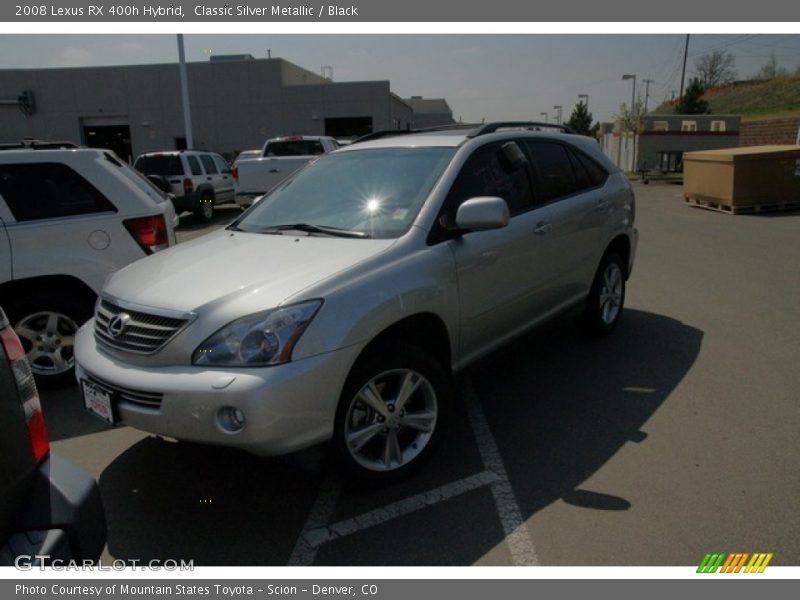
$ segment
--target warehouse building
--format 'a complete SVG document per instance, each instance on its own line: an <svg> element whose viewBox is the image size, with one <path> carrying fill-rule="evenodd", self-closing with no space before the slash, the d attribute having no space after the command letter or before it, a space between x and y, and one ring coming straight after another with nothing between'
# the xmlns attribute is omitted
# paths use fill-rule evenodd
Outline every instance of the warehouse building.
<svg viewBox="0 0 800 600"><path fill-rule="evenodd" d="M208 62L187 64L194 146L230 155L241 150L260 147L269 137L294 134L323 135L347 138L382 129L403 129L416 127L412 104L392 93L389 81L336 82L280 58L255 59L247 54L233 57L215 57ZM123 66L44 69L0 69L0 142L17 142L24 138L72 141L88 146L110 148L127 160L145 151L186 148L178 64L154 64ZM423 120L427 127L432 120L427 113ZM452 118L442 114L443 123L452 122Z"/></svg>

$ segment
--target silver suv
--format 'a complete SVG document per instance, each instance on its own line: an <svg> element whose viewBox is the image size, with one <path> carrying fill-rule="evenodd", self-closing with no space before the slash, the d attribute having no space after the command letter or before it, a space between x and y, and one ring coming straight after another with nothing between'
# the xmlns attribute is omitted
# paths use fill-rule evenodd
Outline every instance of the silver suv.
<svg viewBox="0 0 800 600"><path fill-rule="evenodd" d="M599 150L593 139L529 124L498 123L421 133L375 135L319 159L285 181L228 227L125 268L107 282L93 322L81 329L76 342L78 373L88 407L107 420L180 439L239 447L261 455L285 453L331 439L348 470L363 477L392 478L413 469L430 454L448 418L447 405L452 401L452 374L556 314L578 306L590 332L609 333L619 321L635 251L634 197L627 179Z"/></svg>
<svg viewBox="0 0 800 600"><path fill-rule="evenodd" d="M178 214L185 211L192 211L202 220L209 221L213 218L215 205L234 201L234 182L229 165L221 155L212 152L193 150L178 151L152 152L140 155L134 163L134 168L146 176L165 192L175 195L172 201Z"/></svg>

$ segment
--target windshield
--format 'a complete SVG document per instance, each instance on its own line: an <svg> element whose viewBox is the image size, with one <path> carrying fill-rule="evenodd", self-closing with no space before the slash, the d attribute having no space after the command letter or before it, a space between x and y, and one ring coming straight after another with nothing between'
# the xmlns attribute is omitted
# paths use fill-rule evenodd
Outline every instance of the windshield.
<svg viewBox="0 0 800 600"><path fill-rule="evenodd" d="M293 224L301 224L364 233L363 237L382 238L395 238L405 233L412 224L428 194L455 152L455 148L429 148L393 148L350 151L325 155L273 190L242 217L236 225L242 231L261 232Z"/></svg>

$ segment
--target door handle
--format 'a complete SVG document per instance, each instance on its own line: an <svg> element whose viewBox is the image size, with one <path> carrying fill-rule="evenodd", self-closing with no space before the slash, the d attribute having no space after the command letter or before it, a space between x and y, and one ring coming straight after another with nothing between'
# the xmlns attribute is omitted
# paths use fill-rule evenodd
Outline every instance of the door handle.
<svg viewBox="0 0 800 600"><path fill-rule="evenodd" d="M550 223L540 222L534 230L534 234L543 235L547 233L551 230L552 226Z"/></svg>
<svg viewBox="0 0 800 600"><path fill-rule="evenodd" d="M212 180L212 177L211 176L207 176L207 180L210 181Z"/></svg>
<svg viewBox="0 0 800 600"><path fill-rule="evenodd" d="M608 208L609 202L608 200L599 200L597 204L597 210L601 211L605 211Z"/></svg>
<svg viewBox="0 0 800 600"><path fill-rule="evenodd" d="M277 168L273 168L268 171L271 173L278 173L279 171L279 169Z"/></svg>

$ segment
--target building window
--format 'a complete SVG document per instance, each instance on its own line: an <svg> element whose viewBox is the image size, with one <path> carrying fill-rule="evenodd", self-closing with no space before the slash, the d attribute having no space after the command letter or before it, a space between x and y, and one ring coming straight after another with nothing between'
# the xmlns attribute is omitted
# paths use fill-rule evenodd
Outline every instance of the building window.
<svg viewBox="0 0 800 600"><path fill-rule="evenodd" d="M697 125L696 121L691 121L683 120L681 127L681 131L686 132L697 132Z"/></svg>
<svg viewBox="0 0 800 600"><path fill-rule="evenodd" d="M726 122L721 120L712 120L711 123L711 132L726 132Z"/></svg>
<svg viewBox="0 0 800 600"><path fill-rule="evenodd" d="M658 153L659 169L662 173L683 172L683 166L682 162L683 156L683 151L660 151Z"/></svg>
<svg viewBox="0 0 800 600"><path fill-rule="evenodd" d="M653 124L653 131L658 131L665 132L669 131L669 125L668 121L654 121Z"/></svg>

